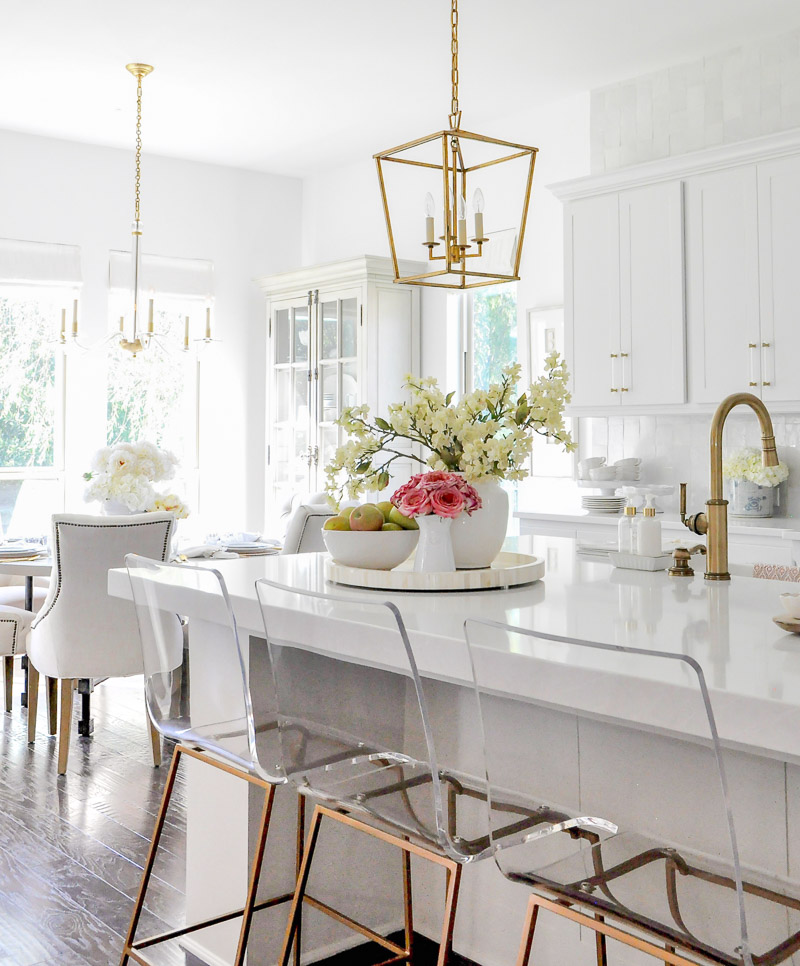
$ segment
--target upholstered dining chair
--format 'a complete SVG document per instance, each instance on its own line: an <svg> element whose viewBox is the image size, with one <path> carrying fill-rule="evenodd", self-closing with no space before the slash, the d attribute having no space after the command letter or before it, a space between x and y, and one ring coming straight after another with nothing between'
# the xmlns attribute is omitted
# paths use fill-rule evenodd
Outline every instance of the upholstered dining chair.
<svg viewBox="0 0 800 966"><path fill-rule="evenodd" d="M4 692L4 705L6 713L12 710L12 693L14 662L17 657L25 656L26 650L26 642L30 625L34 615L25 609L0 605L0 654L3 658Z"/></svg>
<svg viewBox="0 0 800 966"><path fill-rule="evenodd" d="M74 689L77 680L132 676L142 673L142 659L135 613L132 604L107 596L108 569L124 566L126 553L133 552L164 561L169 554L174 524L173 514L156 512L126 516L54 515L52 519L53 570L46 600L31 626L28 642L29 680L28 741L35 741L39 674L60 681L60 708L58 730L58 775L65 775L68 759ZM160 739L152 726L150 730L154 765L160 765Z"/></svg>
<svg viewBox="0 0 800 966"><path fill-rule="evenodd" d="M315 504L300 504L293 512L288 524L283 546L281 553L286 554L311 553L325 550L322 534L322 529L326 520L335 514L327 505Z"/></svg>
<svg viewBox="0 0 800 966"><path fill-rule="evenodd" d="M790 966L800 950L800 882L785 871L766 871L761 837L738 839L724 752L702 666L685 653L592 642L471 618L464 623L477 688L489 781L519 794L534 793L566 818L588 812L595 816L595 837L570 838L557 823L550 835L522 840L505 849L491 827L495 859L502 874L531 893L516 966L527 966L541 912L576 922L594 933L598 965L606 966L606 937L672 966L706 963L729 966ZM529 729L511 754L502 681L510 676L527 689Z"/></svg>

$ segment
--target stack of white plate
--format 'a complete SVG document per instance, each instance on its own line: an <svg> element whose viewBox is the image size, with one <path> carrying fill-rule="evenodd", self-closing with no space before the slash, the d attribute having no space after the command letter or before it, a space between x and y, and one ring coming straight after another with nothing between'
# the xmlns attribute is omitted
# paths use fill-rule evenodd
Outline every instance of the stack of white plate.
<svg viewBox="0 0 800 966"><path fill-rule="evenodd" d="M280 546L273 544L269 544L262 542L245 542L235 543L231 542L224 545L224 549L234 552L242 556L251 556L275 554L280 552Z"/></svg>
<svg viewBox="0 0 800 966"><path fill-rule="evenodd" d="M41 544L13 543L0 545L0 559L9 561L18 560L27 560L46 555L46 550Z"/></svg>
<svg viewBox="0 0 800 966"><path fill-rule="evenodd" d="M616 514L621 512L627 504L627 499L623 496L591 495L582 496L582 508L593 513L605 513Z"/></svg>

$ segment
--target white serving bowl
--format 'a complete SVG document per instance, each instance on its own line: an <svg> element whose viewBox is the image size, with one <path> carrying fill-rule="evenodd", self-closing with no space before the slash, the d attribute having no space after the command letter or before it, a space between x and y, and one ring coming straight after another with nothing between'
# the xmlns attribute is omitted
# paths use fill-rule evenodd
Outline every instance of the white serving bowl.
<svg viewBox="0 0 800 966"><path fill-rule="evenodd" d="M373 570L391 570L406 560L415 548L419 537L419 530L385 531L348 531L322 530L323 538L328 551L336 562L347 566Z"/></svg>
<svg viewBox="0 0 800 966"><path fill-rule="evenodd" d="M780 595L780 601L786 613L794 619L800 619L800 593L784 593Z"/></svg>
<svg viewBox="0 0 800 966"><path fill-rule="evenodd" d="M613 467L597 467L589 470L589 478L593 481L607 481L617 479L617 470Z"/></svg>

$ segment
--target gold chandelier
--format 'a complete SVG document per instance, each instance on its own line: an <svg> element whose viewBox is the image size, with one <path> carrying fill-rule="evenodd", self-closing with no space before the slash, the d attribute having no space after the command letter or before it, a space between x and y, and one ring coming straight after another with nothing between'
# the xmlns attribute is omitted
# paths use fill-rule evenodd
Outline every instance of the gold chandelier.
<svg viewBox="0 0 800 966"><path fill-rule="evenodd" d="M448 128L379 153L375 157L396 283L464 289L518 280L520 263L537 149L462 130L458 94L458 0L451 0L451 105ZM409 252L419 251L419 242L426 248L431 271L402 273L398 255L399 245ZM423 220L409 217L407 198L417 190L424 201L424 234L422 230ZM468 237L468 184L472 190L473 236ZM484 217L493 230L487 233L484 229ZM484 212L484 197L490 198L490 206ZM441 233L437 235L437 208Z"/></svg>

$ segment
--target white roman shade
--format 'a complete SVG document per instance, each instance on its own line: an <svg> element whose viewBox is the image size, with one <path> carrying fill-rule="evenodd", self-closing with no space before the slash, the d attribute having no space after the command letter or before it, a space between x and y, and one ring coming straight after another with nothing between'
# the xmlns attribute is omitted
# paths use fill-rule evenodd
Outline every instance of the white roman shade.
<svg viewBox="0 0 800 966"><path fill-rule="evenodd" d="M151 290L161 295L173 295L206 299L213 296L213 262L209 260L182 258L142 254L142 279L139 291L146 293ZM111 251L109 255L109 287L112 292L129 291L131 286L131 256L129 252Z"/></svg>
<svg viewBox="0 0 800 966"><path fill-rule="evenodd" d="M32 284L59 287L78 287L82 282L80 248L72 245L26 241L14 239L0 239L0 284Z"/></svg>

